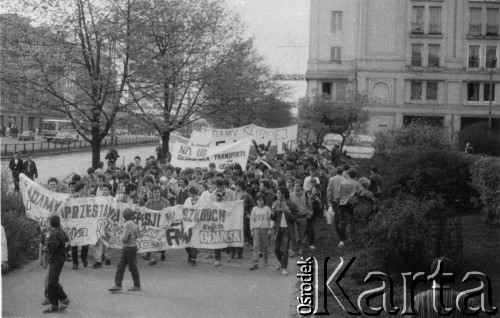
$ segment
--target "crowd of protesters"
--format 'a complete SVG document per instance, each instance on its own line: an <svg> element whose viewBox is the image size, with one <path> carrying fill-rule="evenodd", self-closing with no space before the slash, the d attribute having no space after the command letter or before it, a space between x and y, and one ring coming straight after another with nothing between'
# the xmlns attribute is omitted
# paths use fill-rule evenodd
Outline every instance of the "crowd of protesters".
<svg viewBox="0 0 500 318"><path fill-rule="evenodd" d="M373 166L371 176L359 178L356 168L340 162L337 157L332 159L331 152L324 148L300 146L296 150L277 155L271 155L265 145L258 145L255 157L250 158L245 169L238 164L219 172L213 162L206 168L191 168L183 169L171 166L167 159L159 160L154 156L143 158L136 156L133 161L124 166L116 165L118 154L114 149L106 156L107 164L100 162L98 166L88 168L86 176L74 174L68 182L61 182L53 177L48 180L48 189L57 192L66 192L71 197L87 197L110 196L119 201L146 207L153 210L157 210L176 205L193 205L202 201L216 202L238 200L244 200L244 230L245 244L252 252L252 270L258 269L259 258L263 258L264 266L268 266L268 251L272 245L279 263L275 269L287 276L288 259L303 255L307 249L315 249L317 225L328 214L334 215L334 224L340 240L339 247L343 247L346 240L346 228L353 215L355 206L365 204L372 213L376 208L377 197L381 194L382 179ZM209 251L206 258L214 258L214 266L221 266L222 254L227 254L227 262L243 258L244 248L228 248ZM99 240L94 247L94 268L102 267L103 263L110 265L111 250ZM141 256L152 265L167 258L164 250L157 253L145 253ZM74 270L79 267L78 246L67 249L68 259L70 250ZM196 265L198 250L194 248L186 248L187 260L190 265ZM79 252L84 268L88 265L87 255L89 246L82 246Z"/></svg>

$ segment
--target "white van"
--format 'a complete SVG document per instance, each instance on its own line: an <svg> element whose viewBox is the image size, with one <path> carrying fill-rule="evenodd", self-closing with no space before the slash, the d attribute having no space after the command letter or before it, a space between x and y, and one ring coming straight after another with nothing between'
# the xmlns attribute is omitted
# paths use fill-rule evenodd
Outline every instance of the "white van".
<svg viewBox="0 0 500 318"><path fill-rule="evenodd" d="M346 153L346 155L352 158L370 158L374 156L373 137L366 135L349 135L346 139L343 149ZM335 145L341 145L342 141L342 136L337 134L326 134L323 139L323 144L327 149L331 151Z"/></svg>

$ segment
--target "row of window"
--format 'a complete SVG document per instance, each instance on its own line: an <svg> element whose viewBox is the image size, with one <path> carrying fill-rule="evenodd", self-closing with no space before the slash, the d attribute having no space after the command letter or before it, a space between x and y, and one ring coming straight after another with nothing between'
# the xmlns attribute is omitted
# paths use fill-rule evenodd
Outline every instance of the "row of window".
<svg viewBox="0 0 500 318"><path fill-rule="evenodd" d="M411 82L411 88L410 99L414 101L418 101L422 100L429 101L438 101L438 90L439 86L437 81L425 81L415 80ZM468 82L467 85L467 101L472 102L488 102L490 99L495 102L495 84L491 84L491 91L489 82Z"/></svg>
<svg viewBox="0 0 500 318"><path fill-rule="evenodd" d="M467 68L471 69L488 68L497 68L499 57L499 45L469 45L468 47ZM420 43L411 44L411 67L421 67L436 68L440 67L440 50L441 48L439 44L429 44L425 45ZM330 61L332 62L341 63L341 55L342 47L330 47Z"/></svg>
<svg viewBox="0 0 500 318"><path fill-rule="evenodd" d="M469 13L469 35L474 36L486 35L487 36L499 36L500 12L500 8L491 8L471 7ZM442 22L441 15L441 6L412 6L411 34L441 34L441 26Z"/></svg>
<svg viewBox="0 0 500 318"><path fill-rule="evenodd" d="M411 87L410 94L410 101L432 101L437 102L439 94L439 81L433 81L413 80L409 82ZM472 102L487 102L491 99L495 102L495 84L487 82L469 82L467 85L467 101ZM332 96L333 91L337 97L345 93L347 86L347 82L341 81L334 82L322 82L322 91L323 95Z"/></svg>
<svg viewBox="0 0 500 318"><path fill-rule="evenodd" d="M471 7L469 13L469 35L474 36L486 35L487 36L499 36L500 14L500 8L493 8ZM412 7L411 32L413 34L442 34L442 10L441 6L423 6L420 5ZM342 29L343 17L343 11L331 11L331 30L334 32Z"/></svg>
<svg viewBox="0 0 500 318"><path fill-rule="evenodd" d="M474 36L486 35L487 36L499 36L499 25L500 9L496 8L486 8L486 12L480 7L471 7L470 10L469 31L469 35Z"/></svg>

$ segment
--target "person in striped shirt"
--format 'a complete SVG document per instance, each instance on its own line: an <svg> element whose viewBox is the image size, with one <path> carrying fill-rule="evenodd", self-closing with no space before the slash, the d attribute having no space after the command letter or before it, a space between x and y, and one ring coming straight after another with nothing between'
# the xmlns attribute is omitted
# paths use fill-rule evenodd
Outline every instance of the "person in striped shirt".
<svg viewBox="0 0 500 318"><path fill-rule="evenodd" d="M130 291L137 291L141 290L141 286L139 273L137 265L137 249L138 244L137 240L139 236L139 230L138 225L133 222L134 211L128 208L123 211L123 217L126 221L123 227L123 233L121 239L123 247L121 257L117 267L115 278L115 285L108 291L120 291L122 288L122 284L125 268L127 265L131 273L134 285L134 286L128 289Z"/></svg>

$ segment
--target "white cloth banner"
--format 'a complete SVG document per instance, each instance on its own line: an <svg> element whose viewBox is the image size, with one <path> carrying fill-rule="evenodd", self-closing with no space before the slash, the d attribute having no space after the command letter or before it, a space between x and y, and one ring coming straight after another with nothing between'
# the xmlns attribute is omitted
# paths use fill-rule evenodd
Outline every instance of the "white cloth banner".
<svg viewBox="0 0 500 318"><path fill-rule="evenodd" d="M247 138L236 142L218 147L202 146L198 147L194 146L188 146L180 144L177 144L173 147L172 152L171 165L175 167L186 168L194 168L198 167L203 168L207 168L211 162L215 163L217 170L231 169L232 166L237 163L240 164L243 169L245 169L247 162L251 145L252 144L251 139Z"/></svg>
<svg viewBox="0 0 500 318"><path fill-rule="evenodd" d="M280 128L264 128L252 124L250 125L229 129L214 129L203 127L201 131L193 131L190 138L190 145L196 145L209 147L220 146L247 138L250 138L258 144L264 143L266 147L269 142L273 145L277 146L277 153L284 153L286 149L292 150L296 148L298 129L298 125Z"/></svg>
<svg viewBox="0 0 500 318"><path fill-rule="evenodd" d="M20 189L26 209L27 216L37 221L41 226L46 224L48 217L53 214L58 214L61 218L62 229L68 234L72 246L94 245L98 239L102 240L107 247L122 248L120 236L122 234L124 220L121 213L127 208L134 210L134 222L139 225L140 235L138 242L139 252L158 251L173 248L191 247L213 249L211 248L243 247L243 200L224 202L202 202L190 207L180 205L157 211L125 203L119 203L112 197L68 198L68 195L51 192L21 174L20 179Z"/></svg>

